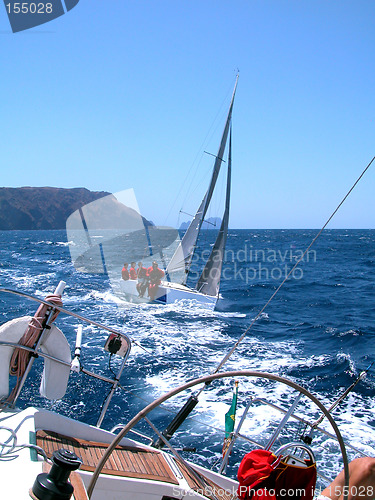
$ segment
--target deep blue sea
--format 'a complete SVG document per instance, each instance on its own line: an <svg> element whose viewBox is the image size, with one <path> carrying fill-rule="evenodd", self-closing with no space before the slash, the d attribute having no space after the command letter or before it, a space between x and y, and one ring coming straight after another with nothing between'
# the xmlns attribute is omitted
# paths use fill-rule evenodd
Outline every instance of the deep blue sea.
<svg viewBox="0 0 375 500"><path fill-rule="evenodd" d="M63 299L67 309L127 333L134 342L128 363L121 379L125 391L118 391L103 424L105 428L125 422L148 402L184 381L210 373L249 325L316 234L316 230L230 230L221 289L222 296L215 311L208 311L193 303L177 303L169 306L145 304L127 308L114 293L107 275L79 273L72 264L65 231L9 231L0 233L1 287L14 289L43 298L63 279L67 284ZM256 322L225 366L225 370L242 369L261 370L288 377L306 387L328 407L375 358L375 230L325 230L275 298ZM196 458L207 464L215 462L221 451L225 414L231 402L232 383L226 382L204 392L196 409L186 425L187 434L177 436L185 446L197 446ZM334 414L346 440L368 454L375 454L375 363L365 379L359 383ZM32 403L55 409L64 414L94 424L109 388L103 383L80 374L72 374L73 388L69 388L66 399L52 403L43 401L38 395L41 361L37 360L33 369L33 385L25 390L19 405ZM109 359L102 350L107 333L90 326L84 326L83 366L108 376L119 367L120 359ZM251 396L256 394L287 407L293 397L289 391L262 382L244 381L239 385L238 417ZM1 293L0 298L1 322L35 312L35 302ZM266 443L270 424L276 417L271 409L265 413L254 409L242 432ZM61 314L56 323L64 332L73 350L78 320ZM327 441L316 453L328 468L335 466L328 453L334 445ZM159 411L153 419L161 428L171 418L168 412ZM170 404L169 410L176 410L187 397L180 395ZM318 415L308 402L303 410L313 421ZM231 462L237 464L241 453L234 452Z"/></svg>

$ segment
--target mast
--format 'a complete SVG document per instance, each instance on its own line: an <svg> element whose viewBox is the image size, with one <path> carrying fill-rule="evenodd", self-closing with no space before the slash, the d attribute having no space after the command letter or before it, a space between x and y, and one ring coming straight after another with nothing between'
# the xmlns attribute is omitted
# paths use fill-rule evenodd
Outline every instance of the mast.
<svg viewBox="0 0 375 500"><path fill-rule="evenodd" d="M219 232L209 258L197 283L196 288L199 292L212 296L218 296L220 287L221 274L227 237L229 217L231 183L231 167L232 163L231 152L231 143L232 129L230 132L228 158L227 187L226 185L226 197L224 214Z"/></svg>
<svg viewBox="0 0 375 500"><path fill-rule="evenodd" d="M211 200L216 183L220 170L227 141L232 114L233 105L238 81L238 75L237 75L227 117L218 152L214 164L211 180L209 186L195 215L181 241L167 267L167 273L184 270L185 272L182 284L186 283L190 267L196 246L197 241L201 227Z"/></svg>

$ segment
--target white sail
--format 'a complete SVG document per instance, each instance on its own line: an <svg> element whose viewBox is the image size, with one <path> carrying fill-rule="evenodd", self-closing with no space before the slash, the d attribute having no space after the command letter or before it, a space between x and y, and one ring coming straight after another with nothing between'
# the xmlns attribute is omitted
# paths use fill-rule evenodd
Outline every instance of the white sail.
<svg viewBox="0 0 375 500"><path fill-rule="evenodd" d="M207 196L207 192L205 197L202 201L194 217L175 252L167 267L167 273L171 273L184 270L186 275L187 274L201 225L204 215L205 201ZM182 281L182 283L186 282L186 276L184 275Z"/></svg>
<svg viewBox="0 0 375 500"><path fill-rule="evenodd" d="M220 287L220 282L225 249L227 237L229 216L231 182L231 135L230 133L229 144L227 181L226 194L225 209L224 214L219 232L209 258L204 268L196 286L196 289L200 292L212 296L218 296Z"/></svg>
<svg viewBox="0 0 375 500"><path fill-rule="evenodd" d="M201 227L213 194L216 183L220 170L227 141L230 124L231 120L233 104L237 86L238 76L237 77L235 85L228 113L217 156L216 157L210 184L194 217L168 265L167 270L168 274L178 271L184 270L185 271L182 283L185 284Z"/></svg>

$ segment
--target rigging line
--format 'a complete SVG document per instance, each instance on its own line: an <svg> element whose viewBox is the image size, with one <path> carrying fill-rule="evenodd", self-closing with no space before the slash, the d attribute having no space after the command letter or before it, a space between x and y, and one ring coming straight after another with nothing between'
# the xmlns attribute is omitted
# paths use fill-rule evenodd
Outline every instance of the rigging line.
<svg viewBox="0 0 375 500"><path fill-rule="evenodd" d="M331 413L346 397L354 388L360 381L364 379L368 372L371 368L375 361L373 361L365 370L361 371L357 378L354 381L343 393L327 410ZM324 414L312 424L311 429L312 430L316 428L323 420L324 420L325 416Z"/></svg>
<svg viewBox="0 0 375 500"><path fill-rule="evenodd" d="M375 159L375 156L374 156L349 190L336 208L330 216L324 225L313 239L300 258L296 262L287 275L255 317L247 328L239 338L232 348L225 356L219 364L213 373L217 373L228 360L233 353L249 331L253 326L276 295L294 271L298 265L302 260L326 227L354 189L371 165ZM205 387L204 387L199 391L198 395L203 391Z"/></svg>
<svg viewBox="0 0 375 500"><path fill-rule="evenodd" d="M170 208L166 217L165 220L169 220L168 219L171 214L174 207L180 199L182 195L183 191L185 191L185 197L182 203L183 204L185 203L188 196L187 192L188 193L191 189L191 186L196 176L196 174L194 171L194 175L191 176L191 180L189 181L189 185L188 189L186 189L186 185L189 177L192 172L194 164L197 162L198 153L187 173L182 183L181 184L173 202L172 204L171 202ZM201 160L199 160L197 165L194 170L198 170L198 168L201 162Z"/></svg>
<svg viewBox="0 0 375 500"><path fill-rule="evenodd" d="M206 154L212 156L216 158L219 158L223 163L227 163L226 162L223 158L221 158L216 155L206 151L203 152Z"/></svg>
<svg viewBox="0 0 375 500"><path fill-rule="evenodd" d="M189 216L194 218L194 215L191 214L187 212L185 212L182 210L180 210L179 213L182 213ZM210 224L216 227L216 224L213 223L208 220L204 219L203 218L203 222L206 222L204 223Z"/></svg>
<svg viewBox="0 0 375 500"><path fill-rule="evenodd" d="M190 416L185 420L191 420L198 424L199 424L216 431L223 432L223 428L215 425L210 424L200 419L199 417ZM118 388L131 395L137 399L148 405L153 401L151 400L143 398L145 397L140 396L134 391L127 388L120 383L118 383ZM163 404L158 407L162 409L167 413L173 415L177 415L178 411L175 410L168 407ZM239 434L239 438L243 438L243 436ZM145 387L143 385L143 390Z"/></svg>
<svg viewBox="0 0 375 500"><path fill-rule="evenodd" d="M197 152L194 159L176 196L167 215L166 220L170 216L173 207L177 202L183 190L186 192L185 197L182 202L182 207L185 203L189 195L188 192L190 191L196 175L192 175L191 182L190 180L188 189L186 189L186 185L189 177L193 170L198 171L198 168L202 160L202 154L201 152L205 145L209 143L213 136L216 132L220 124L219 116L224 113L224 106L227 100L227 96L231 93L232 86L227 90L226 95L221 104L213 120L212 121L208 131Z"/></svg>

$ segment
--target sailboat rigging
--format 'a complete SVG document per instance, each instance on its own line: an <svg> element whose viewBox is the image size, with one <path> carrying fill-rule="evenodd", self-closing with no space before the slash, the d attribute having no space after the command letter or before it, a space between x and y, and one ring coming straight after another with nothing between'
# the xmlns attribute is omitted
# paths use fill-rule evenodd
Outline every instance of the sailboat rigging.
<svg viewBox="0 0 375 500"><path fill-rule="evenodd" d="M184 235L167 268L169 272L185 269L185 276L183 282L185 285L192 260L201 228L209 206L215 187L222 163L232 116L232 112L234 100L238 79L238 76L237 78L224 129L222 136L218 153L216 156L210 183L201 203L198 208L194 217ZM230 176L230 172L228 168L228 177Z"/></svg>
<svg viewBox="0 0 375 500"><path fill-rule="evenodd" d="M238 81L237 76L218 152L215 158L211 179L209 185L197 210L185 233L166 268L166 272L170 277L174 273L183 271L183 276L179 283L161 283L156 300L160 302L172 302L179 299L194 299L201 303L215 305L219 295L221 274L228 229L231 182L231 146L231 132L232 112ZM225 208L219 232L208 259L200 276L194 288L186 286L197 245L198 238L209 206L214 192L228 141L229 143Z"/></svg>
<svg viewBox="0 0 375 500"><path fill-rule="evenodd" d="M165 227L156 227L141 215L132 190L103 197L75 211L67 220L67 231L73 263L78 270L85 272L97 272L108 275L114 292L132 303L153 301L165 304L187 299L194 300L205 307L214 308L219 297L221 276L228 228L230 201L232 158L232 113L238 81L237 75L217 154L213 155L215 159L208 187L184 235L180 241L176 229ZM225 206L220 228L208 258L204 263L200 276L194 279L191 268L197 248L197 243L211 202L223 162L227 167ZM140 279L134 268L131 276L126 269L121 279L121 271L122 263L131 264L132 268L144 260L151 266L152 260L159 257L163 270L153 265L147 269L146 278ZM157 275L156 284L152 280L152 268Z"/></svg>

